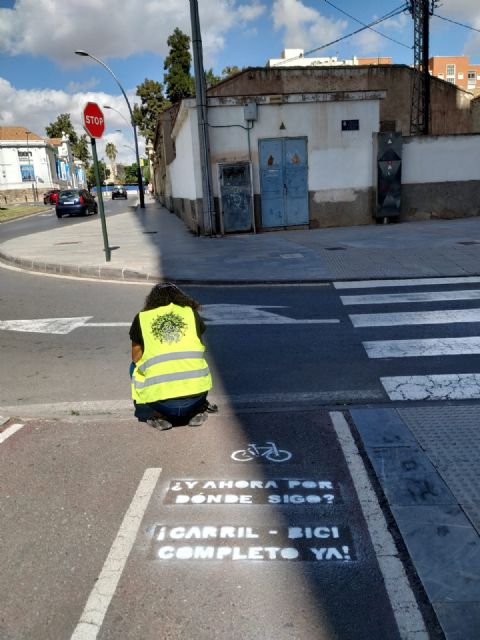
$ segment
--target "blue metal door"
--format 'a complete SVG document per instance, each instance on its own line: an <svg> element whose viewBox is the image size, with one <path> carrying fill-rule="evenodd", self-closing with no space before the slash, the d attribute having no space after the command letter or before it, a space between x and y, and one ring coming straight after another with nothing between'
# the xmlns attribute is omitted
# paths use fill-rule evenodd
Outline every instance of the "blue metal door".
<svg viewBox="0 0 480 640"><path fill-rule="evenodd" d="M262 227L272 227L308 224L308 183L307 142L306 138L280 138L259 140L260 177L262 212Z"/></svg>

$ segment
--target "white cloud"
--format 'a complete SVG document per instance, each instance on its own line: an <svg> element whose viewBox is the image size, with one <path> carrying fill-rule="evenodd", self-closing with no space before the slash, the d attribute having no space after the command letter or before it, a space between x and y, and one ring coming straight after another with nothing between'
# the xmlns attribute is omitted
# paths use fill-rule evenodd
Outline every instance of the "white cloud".
<svg viewBox="0 0 480 640"><path fill-rule="evenodd" d="M299 0L274 0L272 11L273 23L276 30L284 29L284 46L288 48L302 48L306 50L321 46L340 37L347 24L345 20L332 20L324 16L315 9L308 7Z"/></svg>
<svg viewBox="0 0 480 640"><path fill-rule="evenodd" d="M87 101L92 101L97 103L101 106L108 104L119 112L104 109L106 132L103 138L98 141L98 150L100 158L104 153L105 142L114 141L118 150L118 162L130 163L135 161L135 155L131 150L122 146L123 144L134 146L132 129L120 114L128 119L128 109L123 97L115 96L100 92L95 93L91 92L70 94L64 91L52 90L17 90L5 79L0 78L0 104L2 105L0 115L0 126L25 126L42 137L46 137L45 128L62 113L70 113L73 126L80 136L84 133L82 121L82 115L83 107ZM139 148L140 154L144 153L144 139L139 137ZM131 106L138 99L133 95L128 95ZM121 129L122 133L117 133L115 129Z"/></svg>
<svg viewBox="0 0 480 640"><path fill-rule="evenodd" d="M190 10L188 0L145 0L141 3L136 0L123 0L120 4L116 0L18 0L14 8L0 10L0 51L14 55L27 53L37 56L45 56L62 65L71 66L80 64L80 59L72 54L76 48L94 52L100 58L125 58L136 53L149 52L164 56L168 53L167 38L176 26L190 34ZM242 2L235 0L201 0L199 8L206 62L214 59L219 49L223 48L225 35L232 27L254 21L265 11L265 6L257 0Z"/></svg>

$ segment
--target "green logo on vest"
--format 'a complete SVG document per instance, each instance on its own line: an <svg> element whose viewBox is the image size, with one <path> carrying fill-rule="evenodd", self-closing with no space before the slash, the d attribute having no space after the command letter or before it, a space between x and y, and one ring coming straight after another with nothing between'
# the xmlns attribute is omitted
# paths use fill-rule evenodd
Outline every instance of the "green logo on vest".
<svg viewBox="0 0 480 640"><path fill-rule="evenodd" d="M152 321L151 328L153 336L163 343L170 343L179 342L186 332L188 325L180 316L172 312L157 317Z"/></svg>

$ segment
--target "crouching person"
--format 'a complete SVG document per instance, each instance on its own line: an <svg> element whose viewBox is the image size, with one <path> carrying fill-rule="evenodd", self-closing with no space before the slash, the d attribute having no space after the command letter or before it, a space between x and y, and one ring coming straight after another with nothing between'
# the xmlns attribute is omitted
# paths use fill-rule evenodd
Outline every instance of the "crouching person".
<svg viewBox="0 0 480 640"><path fill-rule="evenodd" d="M135 317L130 329L130 338L132 342L131 385L136 418L160 430L170 429L174 425L186 424L199 427L208 417L207 411L217 410L215 406L208 403L207 395L212 386L210 371L204 356L205 347L201 339L206 327L198 312L199 304L171 283L156 284L146 298L144 308Z"/></svg>

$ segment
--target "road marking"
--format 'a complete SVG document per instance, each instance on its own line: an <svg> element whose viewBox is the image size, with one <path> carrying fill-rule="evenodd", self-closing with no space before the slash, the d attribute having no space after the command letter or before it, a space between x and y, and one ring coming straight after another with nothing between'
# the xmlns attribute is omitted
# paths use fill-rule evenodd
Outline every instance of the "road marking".
<svg viewBox="0 0 480 640"><path fill-rule="evenodd" d="M201 314L207 323L211 325L281 324L320 324L339 323L340 319L301 319L291 318L268 311L264 309L286 309L286 306L266 305L219 304L213 304L211 305L202 305Z"/></svg>
<svg viewBox="0 0 480 640"><path fill-rule="evenodd" d="M480 308L473 309L463 309L411 312L395 313L367 314L351 314L349 317L354 327L366 327L389 326L437 324L465 323L476 322L480 322Z"/></svg>
<svg viewBox="0 0 480 640"><path fill-rule="evenodd" d="M339 323L340 319L297 319L262 310L266 308L286 309L282 306L274 306L260 307L253 305L236 305L221 304L217 305L206 305L202 307L202 315L208 325L221 325L296 324L330 324ZM130 327L132 322L89 322L94 316L85 316L83 317L61 318L26 319L0 321L0 330L23 332L65 335L78 328L83 327L89 328L94 327Z"/></svg>
<svg viewBox="0 0 480 640"><path fill-rule="evenodd" d="M398 552L387 526L382 511L370 482L361 457L344 416L339 412L330 412L330 417L350 472L380 568L402 640L428 640L429 636L403 566L398 556Z"/></svg>
<svg viewBox="0 0 480 640"><path fill-rule="evenodd" d="M23 320L9 320L0 322L0 330L14 331L19 332L42 333L64 335L69 333L79 327L84 326L91 316L86 317L54 318Z"/></svg>
<svg viewBox="0 0 480 640"><path fill-rule="evenodd" d="M390 304L416 302L432 302L456 300L475 300L480 298L480 290L474 290L449 291L431 292L410 292L395 294L380 294L364 295L340 296L341 300L344 305L382 304Z"/></svg>
<svg viewBox="0 0 480 640"><path fill-rule="evenodd" d="M421 357L432 356L473 355L480 354L480 337L475 336L471 337L419 339L403 340L369 341L362 343L367 352L369 358Z"/></svg>
<svg viewBox="0 0 480 640"><path fill-rule="evenodd" d="M21 429L24 425L19 423L17 423L12 425L0 433L0 444L1 444L7 440L8 438Z"/></svg>
<svg viewBox="0 0 480 640"><path fill-rule="evenodd" d="M107 610L117 586L136 537L145 512L161 472L161 468L147 468L128 509L99 576L91 592L77 626L71 636L71 640L95 640L100 630Z"/></svg>
<svg viewBox="0 0 480 640"><path fill-rule="evenodd" d="M456 277L434 278L401 279L385 280L350 281L340 282L334 282L334 287L337 289L376 288L385 287L412 286L439 285L454 284L474 284L480 282L480 277L474 276L469 277Z"/></svg>
<svg viewBox="0 0 480 640"><path fill-rule="evenodd" d="M391 400L457 400L480 399L480 373L459 373L455 374L423 375L417 376L403 376L381 377L381 382Z"/></svg>

